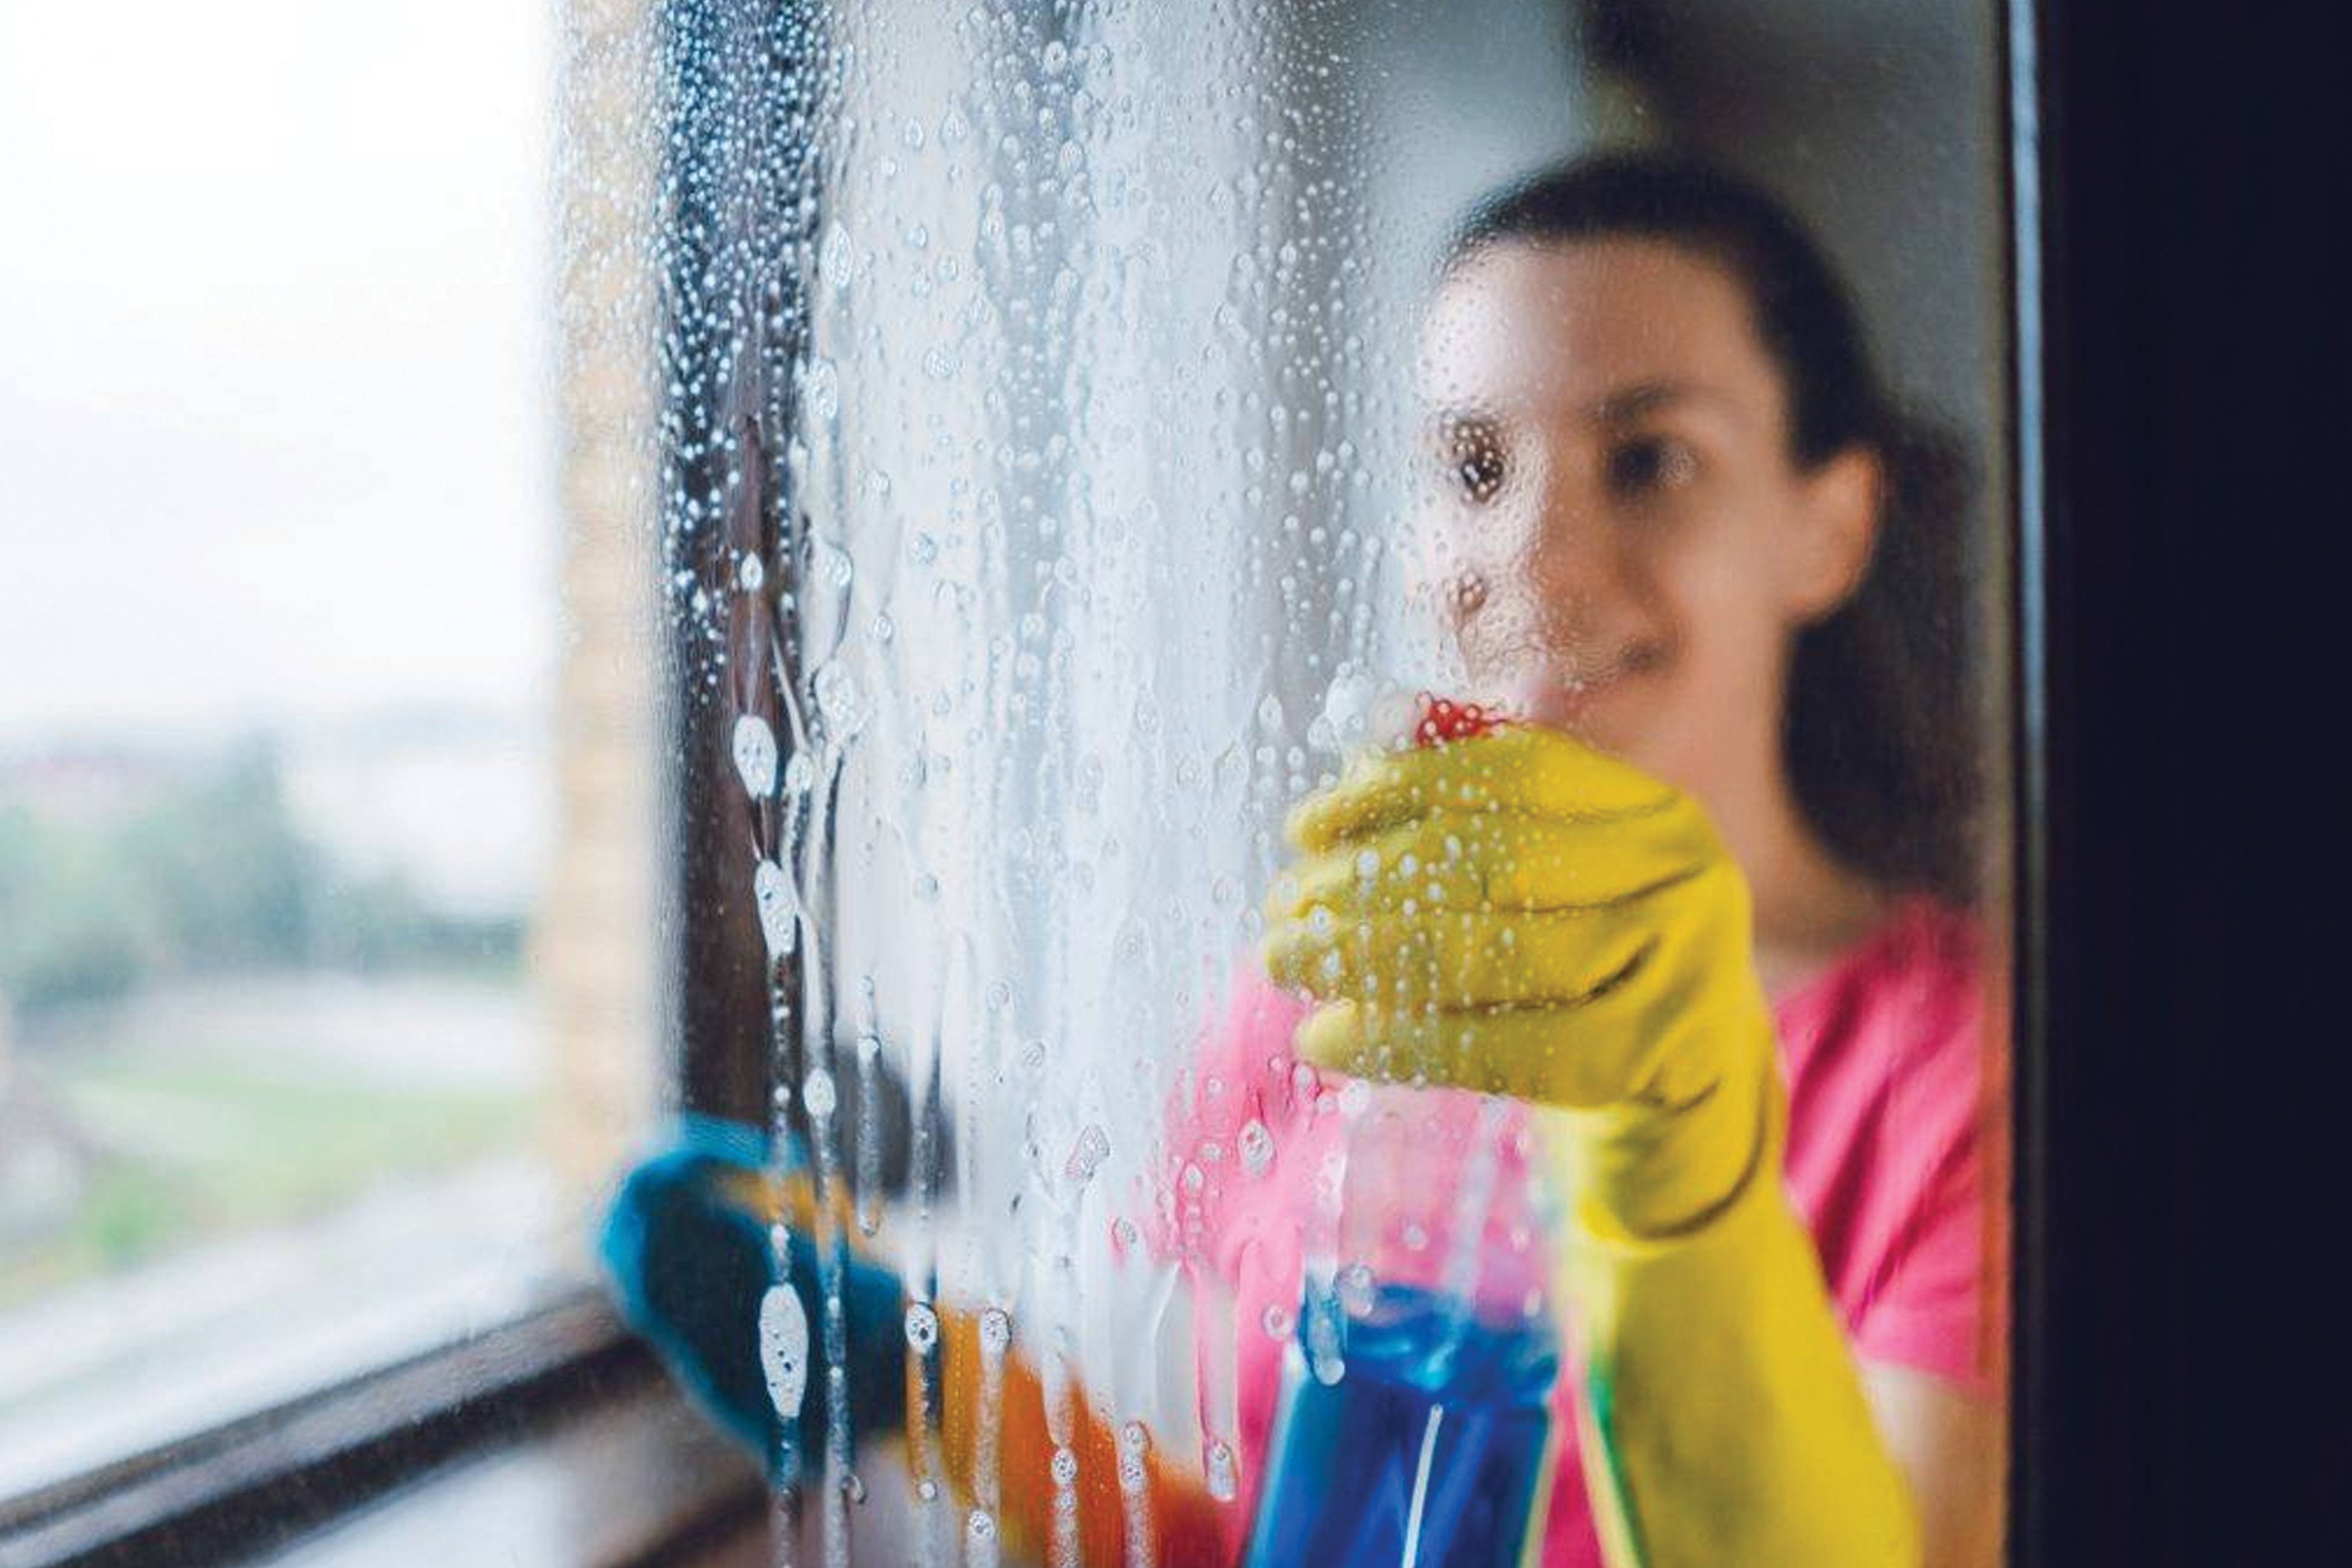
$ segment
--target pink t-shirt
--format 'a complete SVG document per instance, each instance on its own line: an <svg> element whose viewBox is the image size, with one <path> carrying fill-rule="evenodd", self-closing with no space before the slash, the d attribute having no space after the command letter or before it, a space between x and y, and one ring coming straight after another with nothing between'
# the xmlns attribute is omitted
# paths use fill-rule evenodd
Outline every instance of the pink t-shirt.
<svg viewBox="0 0 2352 1568"><path fill-rule="evenodd" d="M2006 1030L1989 1026L1979 939L1967 918L1927 900L1914 900L1827 971L1779 999L1774 1009L1790 1106L1784 1175L1791 1199L1816 1240L1830 1293L1861 1361L1925 1371L1973 1393L1994 1394L2002 1380L2006 1322ZM1335 1089L1294 1062L1289 1041L1305 1005L1264 983L1242 987L1200 1063L1188 1110L1170 1128L1181 1195L1172 1237L1177 1252L1230 1289L1244 1505L1234 1510L1236 1548L1263 1476L1290 1324L1300 1299L1304 1241L1339 1141ZM1481 1258L1486 1278L1539 1268L1540 1237L1512 1194L1526 1193L1527 1140L1515 1114L1505 1122ZM1549 1568L1597 1568L1601 1562L1566 1410L1576 1379L1559 1382L1561 1450L1542 1561ZM1428 1278L1446 1247L1416 1218L1398 1234L1381 1234L1368 1245L1383 1277ZM1459 1090L1414 1096L1418 1131L1445 1147L1467 1148L1479 1099ZM1202 1345L1203 1361L1224 1362L1223 1347Z"/></svg>

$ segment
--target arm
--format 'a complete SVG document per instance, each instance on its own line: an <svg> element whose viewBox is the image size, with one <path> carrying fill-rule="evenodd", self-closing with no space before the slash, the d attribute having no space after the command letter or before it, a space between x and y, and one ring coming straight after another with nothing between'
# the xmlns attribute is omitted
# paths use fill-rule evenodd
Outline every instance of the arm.
<svg viewBox="0 0 2352 1568"><path fill-rule="evenodd" d="M1901 1053L1889 1068L1885 1131L1903 1152L1888 1210L1903 1214L1899 1230L1879 1253L1868 1300L1852 1331L1865 1391L1882 1435L1919 1500L1928 1568L1992 1568L2000 1562L2007 1475L2007 1364L2009 1133L2008 1019L2000 987L1988 987L1973 931L1962 926L1916 949L1890 1044Z"/></svg>
<svg viewBox="0 0 2352 1568"><path fill-rule="evenodd" d="M1874 1421L1812 1246L1780 1181L1784 1115L1770 1021L1753 971L1745 884L1693 803L1551 731L1515 728L1451 746L1375 757L1297 814L1291 830L1305 857L1276 891L1268 967L1321 1004L1298 1036L1301 1057L1343 1072L1448 1082L1528 1100L1568 1202L1558 1279L1580 1332L1585 1380L1583 1460L1610 1560L1621 1568L1722 1564L1901 1568L1922 1562L1917 1503Z"/></svg>
<svg viewBox="0 0 2352 1568"><path fill-rule="evenodd" d="M1863 1385L1885 1444L1906 1476L1918 1506L1927 1549L1923 1568L2000 1568L2003 1538L2008 1424L2006 1412L1997 1402L1971 1395L1941 1378L1906 1367L1865 1363L1862 1368Z"/></svg>

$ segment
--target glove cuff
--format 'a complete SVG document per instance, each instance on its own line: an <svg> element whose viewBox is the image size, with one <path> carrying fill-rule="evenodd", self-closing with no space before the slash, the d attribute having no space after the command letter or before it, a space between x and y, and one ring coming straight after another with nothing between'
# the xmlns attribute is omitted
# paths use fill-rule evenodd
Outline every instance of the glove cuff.
<svg viewBox="0 0 2352 1568"><path fill-rule="evenodd" d="M1577 1244L1635 1247L1681 1243L1721 1222L1759 1193L1776 1193L1786 1125L1785 1096L1773 1057L1766 1050L1748 1058L1753 1065L1721 1078L1696 1098L1673 1110L1631 1103L1559 1114L1568 1124L1556 1138L1566 1167Z"/></svg>

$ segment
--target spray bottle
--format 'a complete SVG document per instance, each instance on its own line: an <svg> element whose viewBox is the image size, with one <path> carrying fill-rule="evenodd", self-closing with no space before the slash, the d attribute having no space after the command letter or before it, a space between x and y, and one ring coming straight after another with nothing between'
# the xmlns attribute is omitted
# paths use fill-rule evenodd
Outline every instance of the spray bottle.
<svg viewBox="0 0 2352 1568"><path fill-rule="evenodd" d="M1464 1092L1357 1082L1342 1089L1343 1148L1338 1211L1309 1226L1298 1331L1288 1351L1268 1475L1248 1543L1249 1568L1310 1563L1335 1568L1469 1568L1523 1560L1540 1536L1556 1450L1549 1404L1559 1363L1536 1215L1541 1203L1524 1155L1523 1121L1509 1100ZM1408 744L1441 745L1471 740L1505 721L1479 708L1423 694L1412 710Z"/></svg>

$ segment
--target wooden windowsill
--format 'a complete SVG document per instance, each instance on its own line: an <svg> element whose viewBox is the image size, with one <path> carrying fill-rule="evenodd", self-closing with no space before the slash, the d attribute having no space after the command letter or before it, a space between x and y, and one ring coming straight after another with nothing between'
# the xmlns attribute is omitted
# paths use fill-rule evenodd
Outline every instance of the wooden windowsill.
<svg viewBox="0 0 2352 1568"><path fill-rule="evenodd" d="M749 1458L685 1404L666 1381L655 1375L634 1390L513 1441L494 1445L425 1476L296 1543L252 1560L277 1568L391 1568L396 1564L488 1563L529 1568L629 1568L656 1563L712 1568L751 1568L766 1561L766 1492Z"/></svg>
<svg viewBox="0 0 2352 1568"><path fill-rule="evenodd" d="M598 1293L583 1290L474 1337L0 1505L0 1568L55 1568L89 1563L475 1563L575 1565L706 1561L699 1553L732 1532L764 1524L764 1490L755 1466L689 1408ZM451 1544L436 1557L399 1543L419 1532Z"/></svg>

